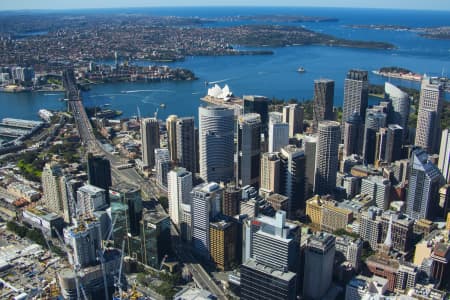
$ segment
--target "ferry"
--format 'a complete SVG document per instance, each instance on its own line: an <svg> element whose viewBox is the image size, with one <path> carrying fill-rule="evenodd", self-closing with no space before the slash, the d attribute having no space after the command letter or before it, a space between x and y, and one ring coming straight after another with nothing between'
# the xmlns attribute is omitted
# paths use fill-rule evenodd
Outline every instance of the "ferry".
<svg viewBox="0 0 450 300"><path fill-rule="evenodd" d="M305 71L304 67L299 67L297 70L297 72L302 73L304 73L306 70Z"/></svg>
<svg viewBox="0 0 450 300"><path fill-rule="evenodd" d="M160 108L165 108L166 106L166 104L162 103L160 104Z"/></svg>

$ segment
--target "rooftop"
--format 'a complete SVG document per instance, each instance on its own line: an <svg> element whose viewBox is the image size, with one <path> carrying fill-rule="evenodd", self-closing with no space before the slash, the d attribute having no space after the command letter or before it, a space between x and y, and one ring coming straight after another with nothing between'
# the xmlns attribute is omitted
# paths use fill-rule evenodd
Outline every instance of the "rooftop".
<svg viewBox="0 0 450 300"><path fill-rule="evenodd" d="M243 265L245 266L252 269L259 271L285 281L289 281L293 279L296 275L295 273L291 272L283 272L276 270L264 265L257 263L254 259L250 259Z"/></svg>

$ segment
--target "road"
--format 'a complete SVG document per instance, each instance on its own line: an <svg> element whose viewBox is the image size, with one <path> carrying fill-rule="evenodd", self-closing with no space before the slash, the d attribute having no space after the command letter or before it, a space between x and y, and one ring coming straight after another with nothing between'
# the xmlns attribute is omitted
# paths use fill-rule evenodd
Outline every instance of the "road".
<svg viewBox="0 0 450 300"><path fill-rule="evenodd" d="M75 79L72 71L65 71L63 77L64 85L67 91L69 109L74 117L75 121L83 146L86 147L87 151L96 154L101 154L110 160L111 168L111 174L114 181L118 182L123 181L140 187L144 195L150 198L158 199L157 194L157 189L151 181L145 180L134 168L120 169L116 168L124 163L120 158L106 151L101 144L96 138L80 97L76 86ZM196 283L202 288L208 290L220 299L228 299L220 288L219 288L200 264L195 259L187 249L182 245L178 230L172 223L171 233L174 240L175 250L179 258L189 269ZM157 209L164 209L159 204Z"/></svg>

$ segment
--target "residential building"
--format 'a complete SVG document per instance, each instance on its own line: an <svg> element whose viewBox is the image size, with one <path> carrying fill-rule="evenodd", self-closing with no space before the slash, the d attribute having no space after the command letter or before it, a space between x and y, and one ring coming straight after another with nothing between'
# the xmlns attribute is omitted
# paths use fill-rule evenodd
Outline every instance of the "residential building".
<svg viewBox="0 0 450 300"><path fill-rule="evenodd" d="M228 184L223 190L222 213L226 216L232 217L239 214L240 208L240 203L242 199L242 193L241 189L233 184Z"/></svg>
<svg viewBox="0 0 450 300"><path fill-rule="evenodd" d="M72 227L68 228L66 236L69 236L70 244L73 249L73 254L74 264L82 268L93 265L97 264L98 260L98 251L101 250L102 234L100 228L100 222L95 219L87 218L89 219L84 219L78 224Z"/></svg>
<svg viewBox="0 0 450 300"><path fill-rule="evenodd" d="M109 205L106 203L105 190L95 186L91 185L84 185L77 190L77 215L91 216L94 211L106 209Z"/></svg>
<svg viewBox="0 0 450 300"><path fill-rule="evenodd" d="M319 136L318 138L316 160L316 171L314 189L316 194L324 195L325 194L332 194L336 186L336 176L338 169L338 165L339 161L338 156L338 151L340 139L340 126L338 122L332 121L323 121L319 122L318 131Z"/></svg>
<svg viewBox="0 0 450 300"><path fill-rule="evenodd" d="M375 207L369 207L367 211L366 211L361 214L360 225L360 235L363 240L368 241L372 249L377 249L378 245L381 241L382 233L382 223L381 219L382 209Z"/></svg>
<svg viewBox="0 0 450 300"><path fill-rule="evenodd" d="M260 193L263 192L267 194L274 193L278 193L280 190L280 178L281 166L280 159L277 153L270 152L266 153L263 153L261 157L260 184Z"/></svg>
<svg viewBox="0 0 450 300"><path fill-rule="evenodd" d="M232 265L236 263L236 253L237 249L236 245L237 241L237 224L233 222L222 219L210 223L209 231L210 241L209 249L210 249L211 260L215 263L217 268L223 271L230 269Z"/></svg>
<svg viewBox="0 0 450 300"><path fill-rule="evenodd" d="M298 133L302 133L303 131L303 122L304 108L298 104L291 104L284 107L283 108L283 123L288 123L289 125L289 137L293 137Z"/></svg>
<svg viewBox="0 0 450 300"><path fill-rule="evenodd" d="M334 91L335 81L328 79L320 79L314 81L314 87L313 120L313 127L316 128L318 127L318 123L325 120L333 120L333 107Z"/></svg>
<svg viewBox="0 0 450 300"><path fill-rule="evenodd" d="M368 88L369 84L368 79L368 72L360 70L349 70L346 76L344 86L344 92L343 113L342 118L343 122L347 121L354 112L358 113L362 120L366 120L366 110L368 106Z"/></svg>
<svg viewBox="0 0 450 300"><path fill-rule="evenodd" d="M46 208L52 212L62 215L64 215L64 202L67 202L66 198L61 187L61 183L62 171L61 166L56 164L48 164L48 163L44 166L41 177L43 192L43 204Z"/></svg>
<svg viewBox="0 0 450 300"><path fill-rule="evenodd" d="M171 166L170 153L168 149L162 149L158 148L154 150L155 152L155 162L156 180L160 187L167 189L167 176L170 170Z"/></svg>
<svg viewBox="0 0 450 300"><path fill-rule="evenodd" d="M170 159L173 163L178 161L177 150L177 134L176 136L177 130L177 123L178 117L175 115L170 115L166 120L167 140Z"/></svg>
<svg viewBox="0 0 450 300"><path fill-rule="evenodd" d="M160 143L159 124L157 118L144 118L141 122L141 142L142 146L141 147L143 165L151 169L155 166L155 160L154 151L155 149L160 148Z"/></svg>
<svg viewBox="0 0 450 300"><path fill-rule="evenodd" d="M198 137L195 133L195 124L194 117L184 117L182 118L178 118L176 124L176 139L177 161L178 165L185 168L188 171L194 174L197 172L197 163L198 153L196 147L196 143L198 143Z"/></svg>

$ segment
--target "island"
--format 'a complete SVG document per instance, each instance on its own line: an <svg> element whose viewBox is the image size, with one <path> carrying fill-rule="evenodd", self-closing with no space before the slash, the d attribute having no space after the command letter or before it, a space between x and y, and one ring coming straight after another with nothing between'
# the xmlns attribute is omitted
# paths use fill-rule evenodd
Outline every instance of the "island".
<svg viewBox="0 0 450 300"><path fill-rule="evenodd" d="M415 73L410 70L400 67L392 66L390 67L383 67L378 70L376 70L372 71L373 74L389 78L394 78L413 81L421 81L422 79L422 75Z"/></svg>
<svg viewBox="0 0 450 300"><path fill-rule="evenodd" d="M346 27L357 29L385 30L394 31L401 31L414 32L421 36L425 38L446 40L450 39L450 26L426 27L412 27L400 25L380 24L358 24L356 25L346 25Z"/></svg>
<svg viewBox="0 0 450 300"><path fill-rule="evenodd" d="M310 16L284 15L279 15L276 14L272 15L262 15L240 16L235 16L217 17L210 20L214 22L219 22L219 21L223 22L252 21L264 22L279 23L295 23L312 22L316 23L329 22L338 22L339 19L331 17Z"/></svg>

